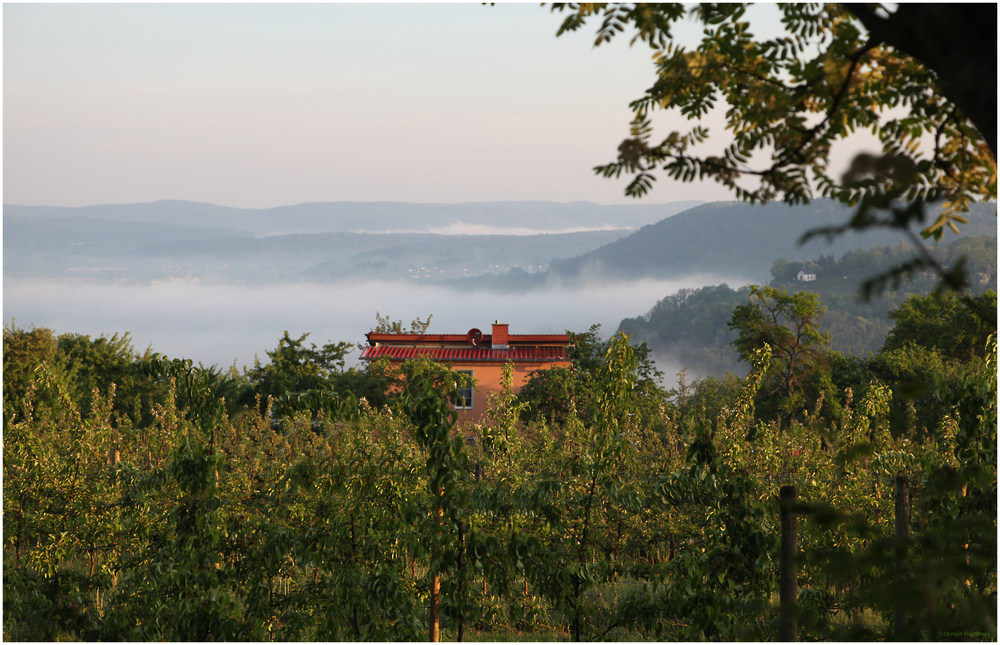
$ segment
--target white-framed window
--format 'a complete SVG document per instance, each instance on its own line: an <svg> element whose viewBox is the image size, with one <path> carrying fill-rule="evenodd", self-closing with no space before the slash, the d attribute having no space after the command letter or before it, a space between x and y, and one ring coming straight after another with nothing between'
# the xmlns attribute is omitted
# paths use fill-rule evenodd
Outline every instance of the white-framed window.
<svg viewBox="0 0 1000 645"><path fill-rule="evenodd" d="M457 394L456 398L455 409L462 409L469 410L473 409L473 388L470 381L465 388L461 386L457 388ZM472 370L454 370L460 374L467 374L470 378L474 375Z"/></svg>

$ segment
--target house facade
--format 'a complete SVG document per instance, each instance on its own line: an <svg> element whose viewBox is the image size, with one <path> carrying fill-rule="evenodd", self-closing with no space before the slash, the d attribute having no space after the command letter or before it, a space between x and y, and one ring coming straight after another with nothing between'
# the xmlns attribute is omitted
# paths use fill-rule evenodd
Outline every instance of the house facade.
<svg viewBox="0 0 1000 645"><path fill-rule="evenodd" d="M566 349L571 340L566 334L509 334L509 324L497 322L492 325L491 333L486 334L475 328L464 334L397 334L370 332L366 335L369 345L363 349L360 359L370 361L386 358L396 368L404 361L421 356L450 365L452 370L469 373L476 381L476 389L461 392L461 403L455 406L461 421L472 422L479 420L485 410L485 394L502 390L502 373L504 364L511 363L513 367L512 390L518 392L534 371L556 367L569 367L571 363Z"/></svg>

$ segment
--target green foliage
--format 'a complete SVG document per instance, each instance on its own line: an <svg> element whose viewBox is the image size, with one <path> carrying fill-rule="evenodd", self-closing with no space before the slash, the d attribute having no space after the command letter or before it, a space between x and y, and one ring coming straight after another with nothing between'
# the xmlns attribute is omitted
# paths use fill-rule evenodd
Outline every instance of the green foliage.
<svg viewBox="0 0 1000 645"><path fill-rule="evenodd" d="M436 362L424 356L404 361L399 368L399 374L404 387L402 397L404 405L407 398L422 397L427 387L441 400L447 403L458 403L458 390L462 388L475 387L477 381L468 374L452 371L448 365Z"/></svg>
<svg viewBox="0 0 1000 645"><path fill-rule="evenodd" d="M888 314L895 323L886 340L883 351L890 351L913 345L936 351L946 358L968 361L978 354L989 336L996 333L997 309L996 292L988 291L978 296L960 296L952 292L923 296L911 296L897 309Z"/></svg>
<svg viewBox="0 0 1000 645"><path fill-rule="evenodd" d="M253 385L253 394L260 397L262 405L266 405L267 397L279 397L290 392L302 392L322 389L327 386L330 376L344 370L346 353L352 349L352 344L344 342L326 344L320 349L315 344L305 345L308 333L293 340L286 330L276 349L267 352L270 362L262 365L258 360L248 373L247 377Z"/></svg>
<svg viewBox="0 0 1000 645"><path fill-rule="evenodd" d="M834 353L827 354L831 370L831 378L841 389L849 388L860 395L864 394L872 381L889 386L895 394L890 404L893 436L911 435L921 437L934 434L949 412L949 407L937 393L940 386L955 392L960 386L962 369L978 365L982 348L990 334L995 333L995 295L988 291L978 296L959 296L949 293L925 296L912 296L898 308L889 312L888 317L896 322L883 347L876 355L864 358L848 357Z"/></svg>
<svg viewBox="0 0 1000 645"><path fill-rule="evenodd" d="M352 367L331 377L332 386L335 392L349 393L360 399L365 399L370 407L377 409L384 407L390 401L390 395L398 381L398 375L387 360L381 359L371 362L363 368Z"/></svg>
<svg viewBox="0 0 1000 645"><path fill-rule="evenodd" d="M63 334L58 339L58 350L64 362L64 368L72 383L71 396L81 404L81 412L85 418L89 416L92 405L92 394L95 389L101 393L106 393L113 383L116 387L116 396L121 400L135 399L139 392L129 392L136 389L135 380L130 373L130 367L137 357L128 334L97 338L93 341L87 336L72 334Z"/></svg>
<svg viewBox="0 0 1000 645"><path fill-rule="evenodd" d="M225 398L219 390L220 382L214 369L195 368L190 359L173 359L154 353L137 363L136 370L154 379L169 379L175 390L175 404L187 413L187 417L201 430L203 436L213 436L226 411Z"/></svg>
<svg viewBox="0 0 1000 645"><path fill-rule="evenodd" d="M328 389L315 389L302 392L290 392L273 400L271 410L276 418L285 418L293 416L297 413L306 412L312 415L324 413L328 419L339 420L358 417L361 413L358 400L349 391L344 397Z"/></svg>
<svg viewBox="0 0 1000 645"><path fill-rule="evenodd" d="M16 328L13 324L4 326L3 349L4 436L9 423L29 419L39 404L53 404L52 400L43 393L41 402L37 390L37 376L43 373L52 373L57 352L57 340L49 329L33 329L29 331Z"/></svg>
<svg viewBox="0 0 1000 645"><path fill-rule="evenodd" d="M318 348L315 344L306 345L307 333L293 340L286 331L275 349L267 352L270 361L266 364L257 363L242 378L229 380L230 390L226 395L228 401L243 406L256 403L262 413L270 408L275 417L287 417L295 413L308 410L314 417L322 410L329 419L341 419L356 413L359 400L364 399L369 407L377 409L390 403L390 394L400 378L385 361L377 361L363 368L354 367L345 369L347 355L355 346L347 342L330 342Z"/></svg>
<svg viewBox="0 0 1000 645"><path fill-rule="evenodd" d="M685 382L683 373L679 377L678 387L671 391L674 397L678 417L688 430L695 426L695 419L713 420L718 419L737 397L743 388L743 380L728 372L724 377L706 377L689 384Z"/></svg>
<svg viewBox="0 0 1000 645"><path fill-rule="evenodd" d="M180 641L255 640L264 636L263 627L243 618L237 593L226 583L221 548L225 535L219 512L222 502L217 495L218 470L222 455L205 445L185 437L178 447L169 468L170 476L175 480L179 496L178 503L167 513L168 531L165 543L153 555L146 569L139 569L123 591L129 598L129 605L115 608L126 615L112 613L109 623L120 622L116 627L120 639L151 640L157 638ZM147 617L136 621L133 615L147 613Z"/></svg>
<svg viewBox="0 0 1000 645"><path fill-rule="evenodd" d="M769 343L749 353L750 376L679 383L655 418L644 416L642 353L621 333L605 343L583 334L575 360L589 368L588 418L525 424L510 385L488 400L488 412L476 426L458 429L447 401L457 377L444 366L421 361L409 366L398 406L365 406L316 432L335 412L303 395L278 428L254 405L231 412L211 370L152 354L129 367L130 377L162 387L145 417L116 416L114 391L93 394L86 419L71 395L73 382L59 367L53 334L8 330L4 365L17 377L4 392L4 636L6 640L423 640L436 578L441 640L521 636L586 640L774 640L777 636L778 489L794 483L799 493L799 635L804 639L944 639L958 631L996 637L996 336L965 364L915 345L882 353L883 364L831 354L830 379L865 383L842 394L842 415L825 418L816 402L793 419L767 420L758 405L776 358ZM888 376L929 371L940 416L920 417L928 432L894 422L896 400L910 404ZM908 475L913 502L908 540L893 538L892 478ZM890 613L899 607L909 615L908 627L894 635Z"/></svg>
<svg viewBox="0 0 1000 645"><path fill-rule="evenodd" d="M558 367L535 371L519 392L517 400L524 404L521 417L528 422L545 420L550 424L564 424L575 418L588 427L596 421L599 377L600 371L607 368L608 353L616 339L604 342L599 339L599 325L594 325L585 333L567 332L571 339L568 352L572 365L568 368ZM640 426L647 430L655 430L659 428L667 397L660 384L662 374L656 368L647 345L643 343L631 346L635 356L635 364L631 369L634 386L621 395L631 401L640 420Z"/></svg>
<svg viewBox="0 0 1000 645"><path fill-rule="evenodd" d="M755 352L765 345L769 346L773 354L772 368L765 381L761 407L766 407L770 416L778 412L789 417L800 415L812 401L822 401L824 414L835 419L840 413L834 397L826 398L834 389L825 368L825 354L829 341L829 334L820 330L819 320L825 310L817 295L807 292L790 294L784 289L751 285L749 302L734 309L728 326L739 334L733 342L743 361L749 361Z"/></svg>
<svg viewBox="0 0 1000 645"><path fill-rule="evenodd" d="M728 327L740 333L733 343L739 352L742 360L747 361L753 352L766 343L770 344L784 376L783 382L789 396L798 385L797 381L801 372L816 360L829 341L828 335L820 331L819 319L825 311L816 295L806 292L790 294L785 290L751 285L748 304L738 306L734 309Z"/></svg>
<svg viewBox="0 0 1000 645"><path fill-rule="evenodd" d="M424 547L429 554L428 571L431 589L431 624L430 641L438 641L440 593L448 599L441 613L455 615L460 625L471 606L468 591L471 577L468 569L462 566L465 547L462 534L467 512L459 501L468 476L468 458L464 451L465 441L462 436L453 436L452 427L458 419L458 413L448 407L448 398L441 395L442 382L447 386L448 377L433 369L438 364L410 362L420 368L408 373L403 401L404 409L415 427L414 437L427 456L425 464L429 497L431 501L430 520L433 529L425 534ZM451 381L451 393L455 390L454 381Z"/></svg>
<svg viewBox="0 0 1000 645"><path fill-rule="evenodd" d="M864 378L877 381L891 387L896 394L892 406L892 418L895 434L914 433L920 437L939 425L948 409L935 394L939 383L956 383L959 370L957 366L944 361L937 352L916 346L909 346L905 348L885 351L865 362Z"/></svg>
<svg viewBox="0 0 1000 645"><path fill-rule="evenodd" d="M963 373L960 385L952 390L943 382L939 396L952 410L950 419L942 420L937 438L916 446L904 439L891 446L874 439L872 464L895 462L886 474L907 473L913 498L908 539L894 537L879 525L879 516L850 511L843 503L838 509L810 507L807 521L814 521L826 532L842 536L842 541L830 541L811 554L822 576L846 589L842 602L848 607L870 607L884 615L901 611L906 620L894 627L895 638L911 640L943 640L957 633L978 635L988 640L996 630L996 346L994 335L985 346L985 360ZM855 469L869 458L856 451L843 464ZM839 633L839 637L872 638L880 634ZM866 578L865 584L853 587L846 581Z"/></svg>
<svg viewBox="0 0 1000 645"><path fill-rule="evenodd" d="M544 419L550 424L564 425L571 417L577 417L576 403L577 393L580 388L579 379L573 368L559 367L536 371L519 392L518 400L526 404L521 415L528 422Z"/></svg>

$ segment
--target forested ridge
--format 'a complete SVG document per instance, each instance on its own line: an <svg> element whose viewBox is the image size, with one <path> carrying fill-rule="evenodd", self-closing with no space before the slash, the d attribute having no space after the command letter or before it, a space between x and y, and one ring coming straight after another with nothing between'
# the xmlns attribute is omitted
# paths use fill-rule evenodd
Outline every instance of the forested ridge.
<svg viewBox="0 0 1000 645"><path fill-rule="evenodd" d="M667 277L700 273L746 277L757 281L765 279L773 261L781 256L802 262L821 255L839 256L860 249L869 250L878 246L895 246L907 239L900 231L886 227L863 232L848 231L831 239L816 237L803 244L802 239L807 232L836 226L850 220L851 207L828 200L816 200L807 204L794 206L783 203L751 204L736 202L715 202L694 207L580 256L552 262L549 275L568 281L592 279L596 275L611 279L636 279L644 277ZM991 202L970 204L970 211L963 215L970 223L963 233L967 236L996 236L996 205Z"/></svg>
<svg viewBox="0 0 1000 645"><path fill-rule="evenodd" d="M808 291L818 296L824 309L820 317L822 328L830 334L829 348L846 355L861 356L879 352L894 323L889 314L913 295L927 295L939 287L939 274L926 269L917 271L897 284L882 284L879 290L863 298L862 288L867 280L913 257L914 251L908 244L849 250L836 257L831 252L805 261L779 258L771 265L769 285L794 293ZM733 343L737 335L728 325L733 308L748 301L749 287L735 288L723 284L683 290L660 299L645 315L623 319L618 328L632 336L633 343L646 342L654 356L664 362L689 368L693 374L721 376L728 372L745 375L749 366L741 362ZM997 264L996 237L966 236L949 243L933 247L930 253L944 266L962 266L969 279L969 294L977 296L996 288ZM814 275L815 280L799 281L798 272Z"/></svg>
<svg viewBox="0 0 1000 645"><path fill-rule="evenodd" d="M447 404L458 378L443 365L411 360L397 373L384 364L345 369L346 341L317 345L285 333L266 361L238 373L135 350L127 336L91 337L8 325L4 331L4 638L8 640L421 640L425 639L724 640L777 639L793 615L799 639L995 640L996 628L996 299L993 290L976 296L912 296L889 315L896 325L878 354L863 359L832 352L816 313L823 307L816 294L755 286L727 318L740 359L752 366L748 376L686 380L666 389L645 345L620 335L603 342L596 327L573 335L572 366L539 373L520 392L488 396L488 414L475 426L457 427ZM782 516L798 516L796 602L782 601ZM907 533L900 535L894 501L900 480L909 488ZM795 507L779 504L779 489L797 492Z"/></svg>

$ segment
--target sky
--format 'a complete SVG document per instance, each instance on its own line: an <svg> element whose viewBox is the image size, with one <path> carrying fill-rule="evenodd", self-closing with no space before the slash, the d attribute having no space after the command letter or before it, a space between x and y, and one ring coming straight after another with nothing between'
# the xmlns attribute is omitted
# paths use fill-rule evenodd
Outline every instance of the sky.
<svg viewBox="0 0 1000 645"><path fill-rule="evenodd" d="M3 5L3 200L10 204L70 206L180 199L250 208L328 201L403 201L437 203L514 200L589 201L605 204L626 203L625 182L597 177L591 168L614 159L619 142L628 135L629 104L654 80L650 52L642 43L629 48L628 37L594 48L595 26L556 38L562 16L536 4L23 4ZM730 199L731 195L713 184L678 184L663 178L646 202Z"/></svg>

